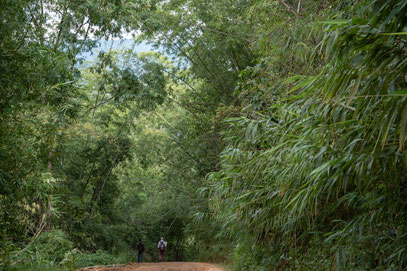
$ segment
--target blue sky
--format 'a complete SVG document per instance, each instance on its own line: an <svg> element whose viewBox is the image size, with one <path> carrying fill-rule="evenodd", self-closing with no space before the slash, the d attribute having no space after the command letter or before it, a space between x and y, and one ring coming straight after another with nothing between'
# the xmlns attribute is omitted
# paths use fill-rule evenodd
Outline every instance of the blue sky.
<svg viewBox="0 0 407 271"><path fill-rule="evenodd" d="M87 52L80 54L80 57L84 57L86 62L87 61L91 61L95 59L100 51L104 51L106 52L110 50L110 48L117 50L118 49L128 49L133 47L134 45L134 50L138 53L151 51L155 51L153 47L145 43L137 44L135 44L134 40L128 39L122 39L120 40L104 40L100 41L100 46L96 48L93 49L92 52Z"/></svg>

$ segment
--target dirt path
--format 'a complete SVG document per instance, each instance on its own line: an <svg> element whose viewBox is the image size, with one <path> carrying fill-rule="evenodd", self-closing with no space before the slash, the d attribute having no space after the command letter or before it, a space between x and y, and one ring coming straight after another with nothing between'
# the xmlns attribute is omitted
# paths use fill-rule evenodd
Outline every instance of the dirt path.
<svg viewBox="0 0 407 271"><path fill-rule="evenodd" d="M217 267L214 265L206 263L186 262L163 262L161 263L135 263L128 265L109 267L94 267L78 269L77 271L227 271L227 270Z"/></svg>

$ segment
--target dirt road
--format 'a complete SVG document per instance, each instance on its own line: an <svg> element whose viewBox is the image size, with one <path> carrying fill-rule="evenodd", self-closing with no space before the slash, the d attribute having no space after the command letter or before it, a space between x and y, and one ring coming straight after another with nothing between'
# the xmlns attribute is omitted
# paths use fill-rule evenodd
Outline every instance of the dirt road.
<svg viewBox="0 0 407 271"><path fill-rule="evenodd" d="M227 270L217 267L214 265L206 263L186 262L164 262L160 263L135 263L128 265L124 265L108 267L94 267L78 269L77 271L227 271Z"/></svg>

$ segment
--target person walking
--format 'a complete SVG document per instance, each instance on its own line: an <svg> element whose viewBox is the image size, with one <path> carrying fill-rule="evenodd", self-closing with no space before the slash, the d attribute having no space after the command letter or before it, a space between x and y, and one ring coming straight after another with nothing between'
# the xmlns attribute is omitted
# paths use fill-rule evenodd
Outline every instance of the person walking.
<svg viewBox="0 0 407 271"><path fill-rule="evenodd" d="M141 238L140 240L139 238L139 241L137 245L138 258L138 262L140 262L141 263L143 259L143 255L144 249L145 251L144 245Z"/></svg>
<svg viewBox="0 0 407 271"><path fill-rule="evenodd" d="M167 244L167 242L165 242L163 237L160 238L162 239L158 242L158 246L157 246L159 250L159 261L164 261L165 256L165 252Z"/></svg>

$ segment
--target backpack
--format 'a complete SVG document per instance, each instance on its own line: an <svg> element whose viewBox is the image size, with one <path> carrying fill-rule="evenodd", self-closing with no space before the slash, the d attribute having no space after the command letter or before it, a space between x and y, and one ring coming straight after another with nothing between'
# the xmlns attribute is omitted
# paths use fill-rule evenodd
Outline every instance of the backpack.
<svg viewBox="0 0 407 271"><path fill-rule="evenodd" d="M159 248L161 251L165 250L165 242L161 240L159 244Z"/></svg>
<svg viewBox="0 0 407 271"><path fill-rule="evenodd" d="M137 248L138 252L141 253L144 251L144 245L142 243L138 243Z"/></svg>

